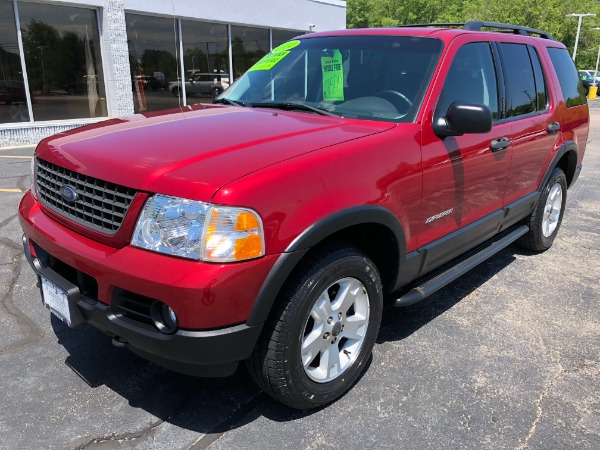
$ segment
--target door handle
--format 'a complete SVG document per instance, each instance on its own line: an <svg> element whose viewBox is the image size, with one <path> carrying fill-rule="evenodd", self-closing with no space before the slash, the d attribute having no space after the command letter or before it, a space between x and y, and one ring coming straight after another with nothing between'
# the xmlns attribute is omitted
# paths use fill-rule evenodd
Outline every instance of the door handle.
<svg viewBox="0 0 600 450"><path fill-rule="evenodd" d="M495 152L506 149L510 144L510 139L507 137L503 137L491 141L490 145L492 152Z"/></svg>
<svg viewBox="0 0 600 450"><path fill-rule="evenodd" d="M553 122L549 124L548 125L548 132L549 134L557 132L560 130L560 123L558 122Z"/></svg>

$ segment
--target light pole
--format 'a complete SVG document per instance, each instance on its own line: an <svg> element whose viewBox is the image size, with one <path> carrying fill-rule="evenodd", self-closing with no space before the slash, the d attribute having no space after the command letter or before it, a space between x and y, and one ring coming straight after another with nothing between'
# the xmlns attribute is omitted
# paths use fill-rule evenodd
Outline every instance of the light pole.
<svg viewBox="0 0 600 450"><path fill-rule="evenodd" d="M599 47L597 59L595 69L593 84L593 86L597 86L596 79L598 75L598 70L600 59L600 44ZM591 29L594 30L600 30L600 27L595 27Z"/></svg>
<svg viewBox="0 0 600 450"><path fill-rule="evenodd" d="M581 14L577 13L573 13L571 14L567 14L566 17L578 17L578 26L576 36L575 44L572 57L573 61L575 61L579 38L582 21L583 17L587 17L596 16L596 14L588 13Z"/></svg>

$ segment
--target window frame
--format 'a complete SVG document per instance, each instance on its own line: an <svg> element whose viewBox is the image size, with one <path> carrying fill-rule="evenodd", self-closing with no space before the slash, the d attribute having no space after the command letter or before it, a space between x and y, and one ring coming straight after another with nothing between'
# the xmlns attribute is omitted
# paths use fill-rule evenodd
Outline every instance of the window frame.
<svg viewBox="0 0 600 450"><path fill-rule="evenodd" d="M476 44L485 44L488 46L492 60L496 82L496 86L498 109L498 118L493 120L494 125L502 121L505 115L505 91L503 71L501 69L501 64L493 41L485 40L475 40L466 42L459 47L454 54L443 83L442 84L441 90L433 110L433 117L445 117L446 111L438 111L439 104L442 98L446 86L445 85L455 60L462 49L469 45Z"/></svg>
<svg viewBox="0 0 600 450"><path fill-rule="evenodd" d="M506 41L496 41L492 43L497 54L503 81L503 95L501 100L502 104L502 119L494 123L502 124L546 114L549 112L551 103L550 98L551 93L548 88L548 76L546 68L545 68L538 48L531 43ZM507 80L507 71L505 62L507 53L503 51L501 44L517 45L521 45L526 47L528 58L530 63L537 95L537 87L535 73L530 53L531 50L535 51L539 61L545 86L546 96L546 104L544 109L532 111L527 113L513 116L507 116L507 105L509 98L510 87Z"/></svg>

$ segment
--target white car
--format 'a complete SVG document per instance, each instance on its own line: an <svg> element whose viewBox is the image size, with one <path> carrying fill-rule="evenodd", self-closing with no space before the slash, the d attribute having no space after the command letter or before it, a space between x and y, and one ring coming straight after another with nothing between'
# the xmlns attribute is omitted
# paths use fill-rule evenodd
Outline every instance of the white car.
<svg viewBox="0 0 600 450"><path fill-rule="evenodd" d="M210 95L211 98L217 98L223 91L229 87L229 74L224 72L219 72L217 73L196 73L185 82L185 90L187 96L198 94ZM169 83L169 91L173 93L176 97L181 95L181 81L180 80Z"/></svg>

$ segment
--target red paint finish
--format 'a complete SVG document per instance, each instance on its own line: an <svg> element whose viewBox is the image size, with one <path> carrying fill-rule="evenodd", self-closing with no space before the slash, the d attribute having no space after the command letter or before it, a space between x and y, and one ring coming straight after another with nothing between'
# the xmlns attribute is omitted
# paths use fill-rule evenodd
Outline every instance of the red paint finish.
<svg viewBox="0 0 600 450"><path fill-rule="evenodd" d="M89 126L43 141L37 149L37 156L50 162L83 174L140 190L204 201L209 201L218 188L238 178L284 160L321 148L366 136L392 128L394 124L383 122L369 122L311 115L300 113L287 113L264 109L196 105L192 107L156 113L150 118L139 115Z"/></svg>
<svg viewBox="0 0 600 450"><path fill-rule="evenodd" d="M112 248L87 238L64 227L42 212L38 204L28 192L23 198L19 207L21 225L27 237L46 251L65 263L95 278L98 284L98 300L109 305L113 288L118 287L164 302L171 306L179 318L180 326L185 329L206 329L217 328L244 322L248 316L264 280L277 258L272 256L236 264L211 264L170 257L128 246L121 249Z"/></svg>
<svg viewBox="0 0 600 450"><path fill-rule="evenodd" d="M173 307L184 329L210 329L245 323L268 276L279 257L296 238L318 222L348 208L373 204L392 212L404 230L407 252L412 252L490 214L536 190L555 153L566 140L574 140L580 148L578 165L583 157L589 124L587 105L566 109L557 79L542 45L562 46L554 42L544 43L524 36L427 28L421 29L352 30L308 35L301 39L313 39L320 36L377 34L434 37L443 41L443 51L413 124L321 116L304 112L216 105L202 105L117 119L77 129L44 140L35 152L37 157L73 171L138 190L142 193L116 239L106 238L47 211L27 192L18 209L26 238L65 263L97 279L99 301L109 304L114 288L121 288L162 301ZM432 131L433 115L454 56L463 44L489 41L524 43L537 46L548 83L550 100L549 109L533 116L498 121L488 133L441 138ZM144 198L155 193L254 209L260 216L264 227L266 256L258 259L234 264L212 264L176 258L128 246ZM492 153L489 143L504 136L511 140L510 148ZM561 133L547 134L547 128L550 122L561 122ZM450 210L449 214L428 223L428 219Z"/></svg>
<svg viewBox="0 0 600 450"><path fill-rule="evenodd" d="M398 124L395 129L327 148L285 161L256 173L251 174L223 187L213 198L213 202L219 204L241 204L253 208L261 215L264 226L268 253L283 252L295 238L314 223L338 211L365 204L381 206L393 212L403 225L409 251L416 248L416 237L413 230L420 206L421 186L421 158L419 142L419 126L415 124Z"/></svg>

